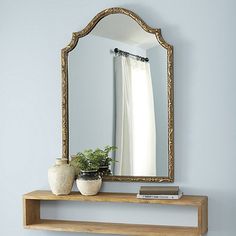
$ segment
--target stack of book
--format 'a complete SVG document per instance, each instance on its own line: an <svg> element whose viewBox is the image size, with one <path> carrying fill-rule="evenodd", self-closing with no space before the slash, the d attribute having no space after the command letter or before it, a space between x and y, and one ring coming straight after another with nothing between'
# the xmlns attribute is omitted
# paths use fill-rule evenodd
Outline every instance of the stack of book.
<svg viewBox="0 0 236 236"><path fill-rule="evenodd" d="M137 195L137 198L146 199L179 199L181 198L183 194L180 190L178 186L141 186L139 191Z"/></svg>

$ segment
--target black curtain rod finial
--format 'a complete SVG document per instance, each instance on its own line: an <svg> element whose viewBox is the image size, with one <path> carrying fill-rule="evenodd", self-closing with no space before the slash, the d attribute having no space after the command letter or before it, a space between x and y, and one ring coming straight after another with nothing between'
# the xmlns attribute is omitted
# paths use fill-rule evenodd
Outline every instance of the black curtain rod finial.
<svg viewBox="0 0 236 236"><path fill-rule="evenodd" d="M141 60L142 61L146 61L147 62L150 60L147 58L142 57L138 55L137 55L124 51L120 50L117 48L115 48L114 51L116 54L119 53L122 55L129 56L130 55L135 57Z"/></svg>

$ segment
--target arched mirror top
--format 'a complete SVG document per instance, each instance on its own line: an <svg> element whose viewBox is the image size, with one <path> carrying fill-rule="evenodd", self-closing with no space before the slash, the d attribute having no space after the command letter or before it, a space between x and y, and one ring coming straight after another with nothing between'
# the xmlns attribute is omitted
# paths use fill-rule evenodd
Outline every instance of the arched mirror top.
<svg viewBox="0 0 236 236"><path fill-rule="evenodd" d="M116 7L112 8L109 8L102 11L95 16L84 29L78 32L73 32L71 41L66 47L62 49L62 53L67 53L73 50L77 45L79 39L89 34L101 20L107 16L114 14L123 14L128 16L138 23L142 28L144 30L147 32L155 35L160 45L167 49L173 49L173 46L167 43L162 36L161 31L161 29L157 28L153 28L147 25L137 14L130 10L123 8Z"/></svg>

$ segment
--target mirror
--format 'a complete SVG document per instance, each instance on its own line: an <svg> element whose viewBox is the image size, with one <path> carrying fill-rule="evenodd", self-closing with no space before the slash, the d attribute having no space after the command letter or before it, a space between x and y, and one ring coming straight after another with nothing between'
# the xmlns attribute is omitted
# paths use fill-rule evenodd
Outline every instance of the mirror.
<svg viewBox="0 0 236 236"><path fill-rule="evenodd" d="M74 33L70 44L62 50L62 96L63 154L65 158L89 148L102 148L110 144L118 147L113 157L116 162L110 167L113 175L107 176L103 180L121 181L174 182L173 124L173 47L164 41L160 29L154 29L150 27L139 17L131 11L121 8L110 8L99 13L87 26L84 30Z"/></svg>

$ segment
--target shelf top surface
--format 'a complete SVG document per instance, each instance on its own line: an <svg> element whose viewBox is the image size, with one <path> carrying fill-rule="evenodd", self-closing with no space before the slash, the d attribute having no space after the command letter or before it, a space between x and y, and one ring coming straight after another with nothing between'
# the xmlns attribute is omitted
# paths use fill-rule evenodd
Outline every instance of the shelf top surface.
<svg viewBox="0 0 236 236"><path fill-rule="evenodd" d="M199 206L203 204L203 202L207 201L207 196L202 196L194 195L196 196L185 195L181 197L181 198L177 200L171 199L172 200L158 199L140 199L136 198L136 194L134 193L121 193L101 192L96 195L92 196L86 196L82 195L78 192L72 192L68 195L58 196L54 195L51 191L45 190L37 190L32 192L31 192L24 195L24 199L44 200L63 201L79 201L102 202L119 202L134 203L155 204L172 205L195 206Z"/></svg>

